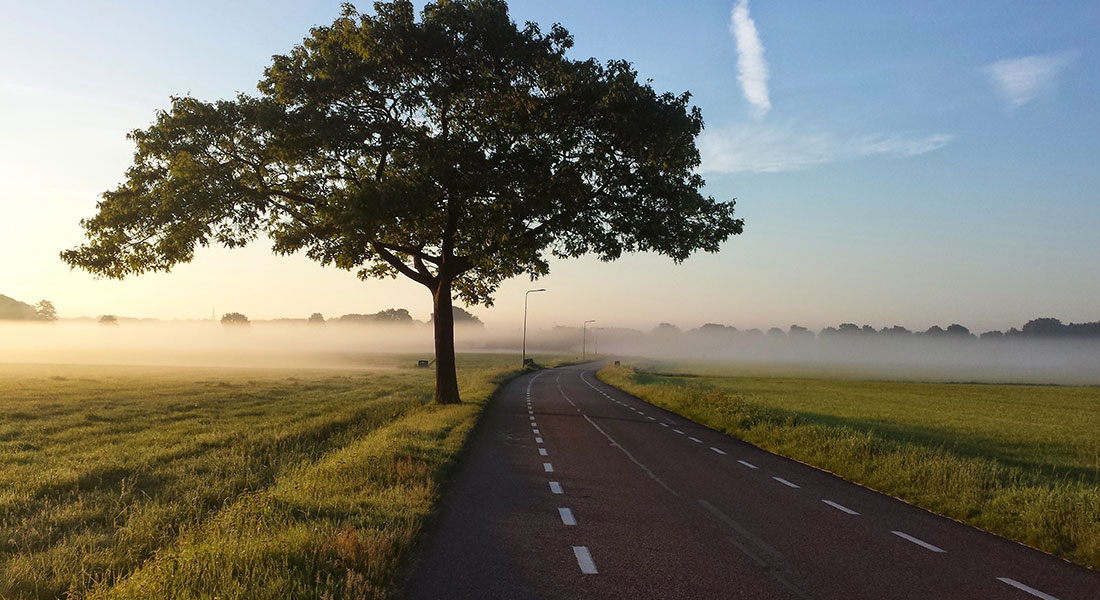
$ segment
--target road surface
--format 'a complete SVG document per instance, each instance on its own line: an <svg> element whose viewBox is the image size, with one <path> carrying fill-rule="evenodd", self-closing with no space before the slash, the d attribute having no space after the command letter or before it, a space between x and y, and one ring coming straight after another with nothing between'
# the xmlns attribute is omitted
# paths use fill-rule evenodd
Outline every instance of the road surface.
<svg viewBox="0 0 1100 600"><path fill-rule="evenodd" d="M487 411L444 505L440 520L413 572L406 594L415 599L482 598L567 598L936 599L1100 600L1100 574L930 513L803 464L766 452L646 403L597 380L592 364L537 372L509 383Z"/></svg>

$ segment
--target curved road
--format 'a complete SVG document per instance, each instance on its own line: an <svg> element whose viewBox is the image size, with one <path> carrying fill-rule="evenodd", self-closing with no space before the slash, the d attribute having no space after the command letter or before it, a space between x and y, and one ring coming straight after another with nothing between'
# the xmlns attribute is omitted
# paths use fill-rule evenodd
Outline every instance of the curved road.
<svg viewBox="0 0 1100 600"><path fill-rule="evenodd" d="M538 372L512 381L489 407L445 504L438 526L415 568L406 593L416 599L479 598L541 598L950 599L1084 600L1100 598L1100 574L944 518L705 428L597 381L592 364Z"/></svg>

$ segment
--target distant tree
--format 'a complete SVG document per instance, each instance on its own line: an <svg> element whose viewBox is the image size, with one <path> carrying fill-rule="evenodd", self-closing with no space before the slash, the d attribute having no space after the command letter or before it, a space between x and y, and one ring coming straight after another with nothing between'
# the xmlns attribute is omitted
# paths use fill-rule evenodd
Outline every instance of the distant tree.
<svg viewBox="0 0 1100 600"><path fill-rule="evenodd" d="M943 329L937 325L935 325L926 330L923 335L931 337L938 337L943 335L947 332Z"/></svg>
<svg viewBox="0 0 1100 600"><path fill-rule="evenodd" d="M98 322L101 325L107 325L114 326L118 324L118 318L114 315L103 315L99 317Z"/></svg>
<svg viewBox="0 0 1100 600"><path fill-rule="evenodd" d="M781 329L777 327L773 327L768 330L766 334L768 337L779 338L787 338L786 333Z"/></svg>
<svg viewBox="0 0 1100 600"><path fill-rule="evenodd" d="M994 330L985 332L980 335L980 339L986 340L997 339L1002 339L1006 336L1004 333L998 330Z"/></svg>
<svg viewBox="0 0 1100 600"><path fill-rule="evenodd" d="M721 324L711 323L706 323L699 328L699 332L704 334L725 333L728 329L727 327Z"/></svg>
<svg viewBox="0 0 1100 600"><path fill-rule="evenodd" d="M966 337L970 337L971 333L969 329L959 324L950 324L947 329L945 333L949 335L955 336Z"/></svg>
<svg viewBox="0 0 1100 600"><path fill-rule="evenodd" d="M307 321L310 324L324 324L325 320L322 314L317 312L311 314Z"/></svg>
<svg viewBox="0 0 1100 600"><path fill-rule="evenodd" d="M230 313L227 313L223 315L220 321L223 325L242 326L251 324L249 320L244 314L237 312Z"/></svg>
<svg viewBox="0 0 1100 600"><path fill-rule="evenodd" d="M1056 337L1066 334L1068 328L1059 319L1053 318L1038 318L1027 322L1021 329L1022 334L1031 337Z"/></svg>
<svg viewBox="0 0 1100 600"><path fill-rule="evenodd" d="M214 243L237 248L264 234L281 255L301 250L315 261L358 272L362 279L402 275L426 287L433 297L436 352L436 403L460 402L455 364L452 298L487 306L502 281L520 275L540 277L550 272L550 257L578 257L592 252L608 262L633 251L651 251L681 262L698 250L716 252L728 237L742 232L743 222L734 217L734 204L703 196L696 139L704 126L700 110L690 105L690 94L659 93L625 61L573 60L566 55L573 38L558 24L544 34L536 24L516 27L503 0L440 0L427 4L418 16L410 0L376 1L374 15L358 14L350 4L332 25L315 27L289 54L274 57L259 85L260 95L210 103L177 96L149 128L131 133L137 153L121 187L103 194L96 217L82 221L88 242L61 255L67 263L111 278L169 269L194 258L196 247Z"/></svg>
<svg viewBox="0 0 1100 600"><path fill-rule="evenodd" d="M885 335L898 336L911 336L913 332L904 327L899 325L895 325L887 329L884 327L879 333Z"/></svg>
<svg viewBox="0 0 1100 600"><path fill-rule="evenodd" d="M34 306L21 302L7 296L0 294L0 319L7 320L35 320L39 318L38 313Z"/></svg>
<svg viewBox="0 0 1100 600"><path fill-rule="evenodd" d="M822 330L819 334L820 337L825 338L835 337L839 332L837 328L829 326Z"/></svg>
<svg viewBox="0 0 1100 600"><path fill-rule="evenodd" d="M43 299L36 306L37 315L39 320L50 322L53 322L57 321L58 317L55 307L50 301Z"/></svg>
<svg viewBox="0 0 1100 600"><path fill-rule="evenodd" d="M861 333L861 330L859 326L853 323L841 323L837 331L841 334L852 335L857 335Z"/></svg>
<svg viewBox="0 0 1100 600"><path fill-rule="evenodd" d="M476 327L484 327L484 323L476 316L461 307L453 306L455 326Z"/></svg>
<svg viewBox="0 0 1100 600"><path fill-rule="evenodd" d="M414 321L407 309L401 308L391 308L370 314L359 314L355 313L343 315L337 319L342 323L375 324L413 324Z"/></svg>
<svg viewBox="0 0 1100 600"><path fill-rule="evenodd" d="M1065 327L1067 334L1074 337L1091 338L1100 338L1100 322L1089 322L1085 323L1071 323Z"/></svg>
<svg viewBox="0 0 1100 600"><path fill-rule="evenodd" d="M860 333L865 336L873 336L878 334L877 330L873 327L869 325L865 324L860 328Z"/></svg>
<svg viewBox="0 0 1100 600"><path fill-rule="evenodd" d="M756 328L751 328L740 333L747 337L762 337L764 334L760 329Z"/></svg>
<svg viewBox="0 0 1100 600"><path fill-rule="evenodd" d="M791 325L788 332L788 337L792 339L808 340L814 338L814 333L807 328L796 325Z"/></svg>
<svg viewBox="0 0 1100 600"><path fill-rule="evenodd" d="M673 324L665 322L660 323L652 330L651 335L661 338L668 338L677 337L682 333L680 328Z"/></svg>

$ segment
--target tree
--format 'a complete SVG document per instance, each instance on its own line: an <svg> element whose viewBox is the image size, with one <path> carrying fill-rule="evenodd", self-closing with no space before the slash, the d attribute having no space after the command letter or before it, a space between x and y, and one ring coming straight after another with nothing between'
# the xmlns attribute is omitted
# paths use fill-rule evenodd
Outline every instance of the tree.
<svg viewBox="0 0 1100 600"><path fill-rule="evenodd" d="M246 315L238 312L233 312L224 314L220 321L224 325L241 326L250 325L250 322Z"/></svg>
<svg viewBox="0 0 1100 600"><path fill-rule="evenodd" d="M455 326L476 327L484 328L484 323L477 316L458 306L453 306L452 309ZM429 323L433 323L432 318L429 318Z"/></svg>
<svg viewBox="0 0 1100 600"><path fill-rule="evenodd" d="M97 215L82 222L88 242L61 254L67 263L110 278L163 270L193 259L196 245L241 246L266 233L278 254L300 251L323 264L356 271L361 279L402 275L426 287L432 295L437 373L436 402L459 402L454 360L453 298L487 306L501 281L522 274L535 278L549 273L549 256L576 257L593 252L606 262L632 251L653 251L681 262L697 250L715 252L728 237L743 231L732 204L700 195L699 154L694 141L704 125L698 108L689 106L690 94L657 93L626 61L571 60L565 56L573 38L558 24L544 34L536 24L513 24L504 0L440 0L425 7L418 19L410 1L376 2L374 15L360 15L348 4L333 25L317 28L288 54L274 57L259 85L260 95L213 102L175 96L151 127L130 133L137 152L123 185L102 195Z"/></svg>
<svg viewBox="0 0 1100 600"><path fill-rule="evenodd" d="M789 327L788 337L792 339L809 340L814 339L814 333L807 328L794 324Z"/></svg>
<svg viewBox="0 0 1100 600"><path fill-rule="evenodd" d="M114 326L118 325L118 318L114 315L101 315L98 320L98 324L103 325Z"/></svg>
<svg viewBox="0 0 1100 600"><path fill-rule="evenodd" d="M317 312L311 314L307 321L310 324L324 324L325 320L322 314Z"/></svg>
<svg viewBox="0 0 1100 600"><path fill-rule="evenodd" d="M0 319L5 320L33 320L38 318L38 313L34 306L18 301L5 295L0 294Z"/></svg>
<svg viewBox="0 0 1100 600"><path fill-rule="evenodd" d="M44 299L37 303L36 310L38 319L49 322L53 322L57 321L58 317L56 310L52 302Z"/></svg>

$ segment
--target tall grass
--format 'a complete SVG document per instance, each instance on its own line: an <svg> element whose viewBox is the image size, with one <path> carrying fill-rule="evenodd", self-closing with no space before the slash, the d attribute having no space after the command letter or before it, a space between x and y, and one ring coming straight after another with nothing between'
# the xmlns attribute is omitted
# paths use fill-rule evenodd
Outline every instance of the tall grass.
<svg viewBox="0 0 1100 600"><path fill-rule="evenodd" d="M1093 568L1100 566L1100 388L953 385L941 384L711 376L697 377L641 372L629 367L608 367L599 372L600 379L654 404L768 450L811 464L916 505Z"/></svg>
<svg viewBox="0 0 1100 600"><path fill-rule="evenodd" d="M460 357L461 405L442 407L430 405L434 379L431 370L395 369L360 372L21 366L0 366L0 598L284 598L291 597L376 598L392 594L402 561L434 506L440 479L499 381L508 374L506 358Z"/></svg>

